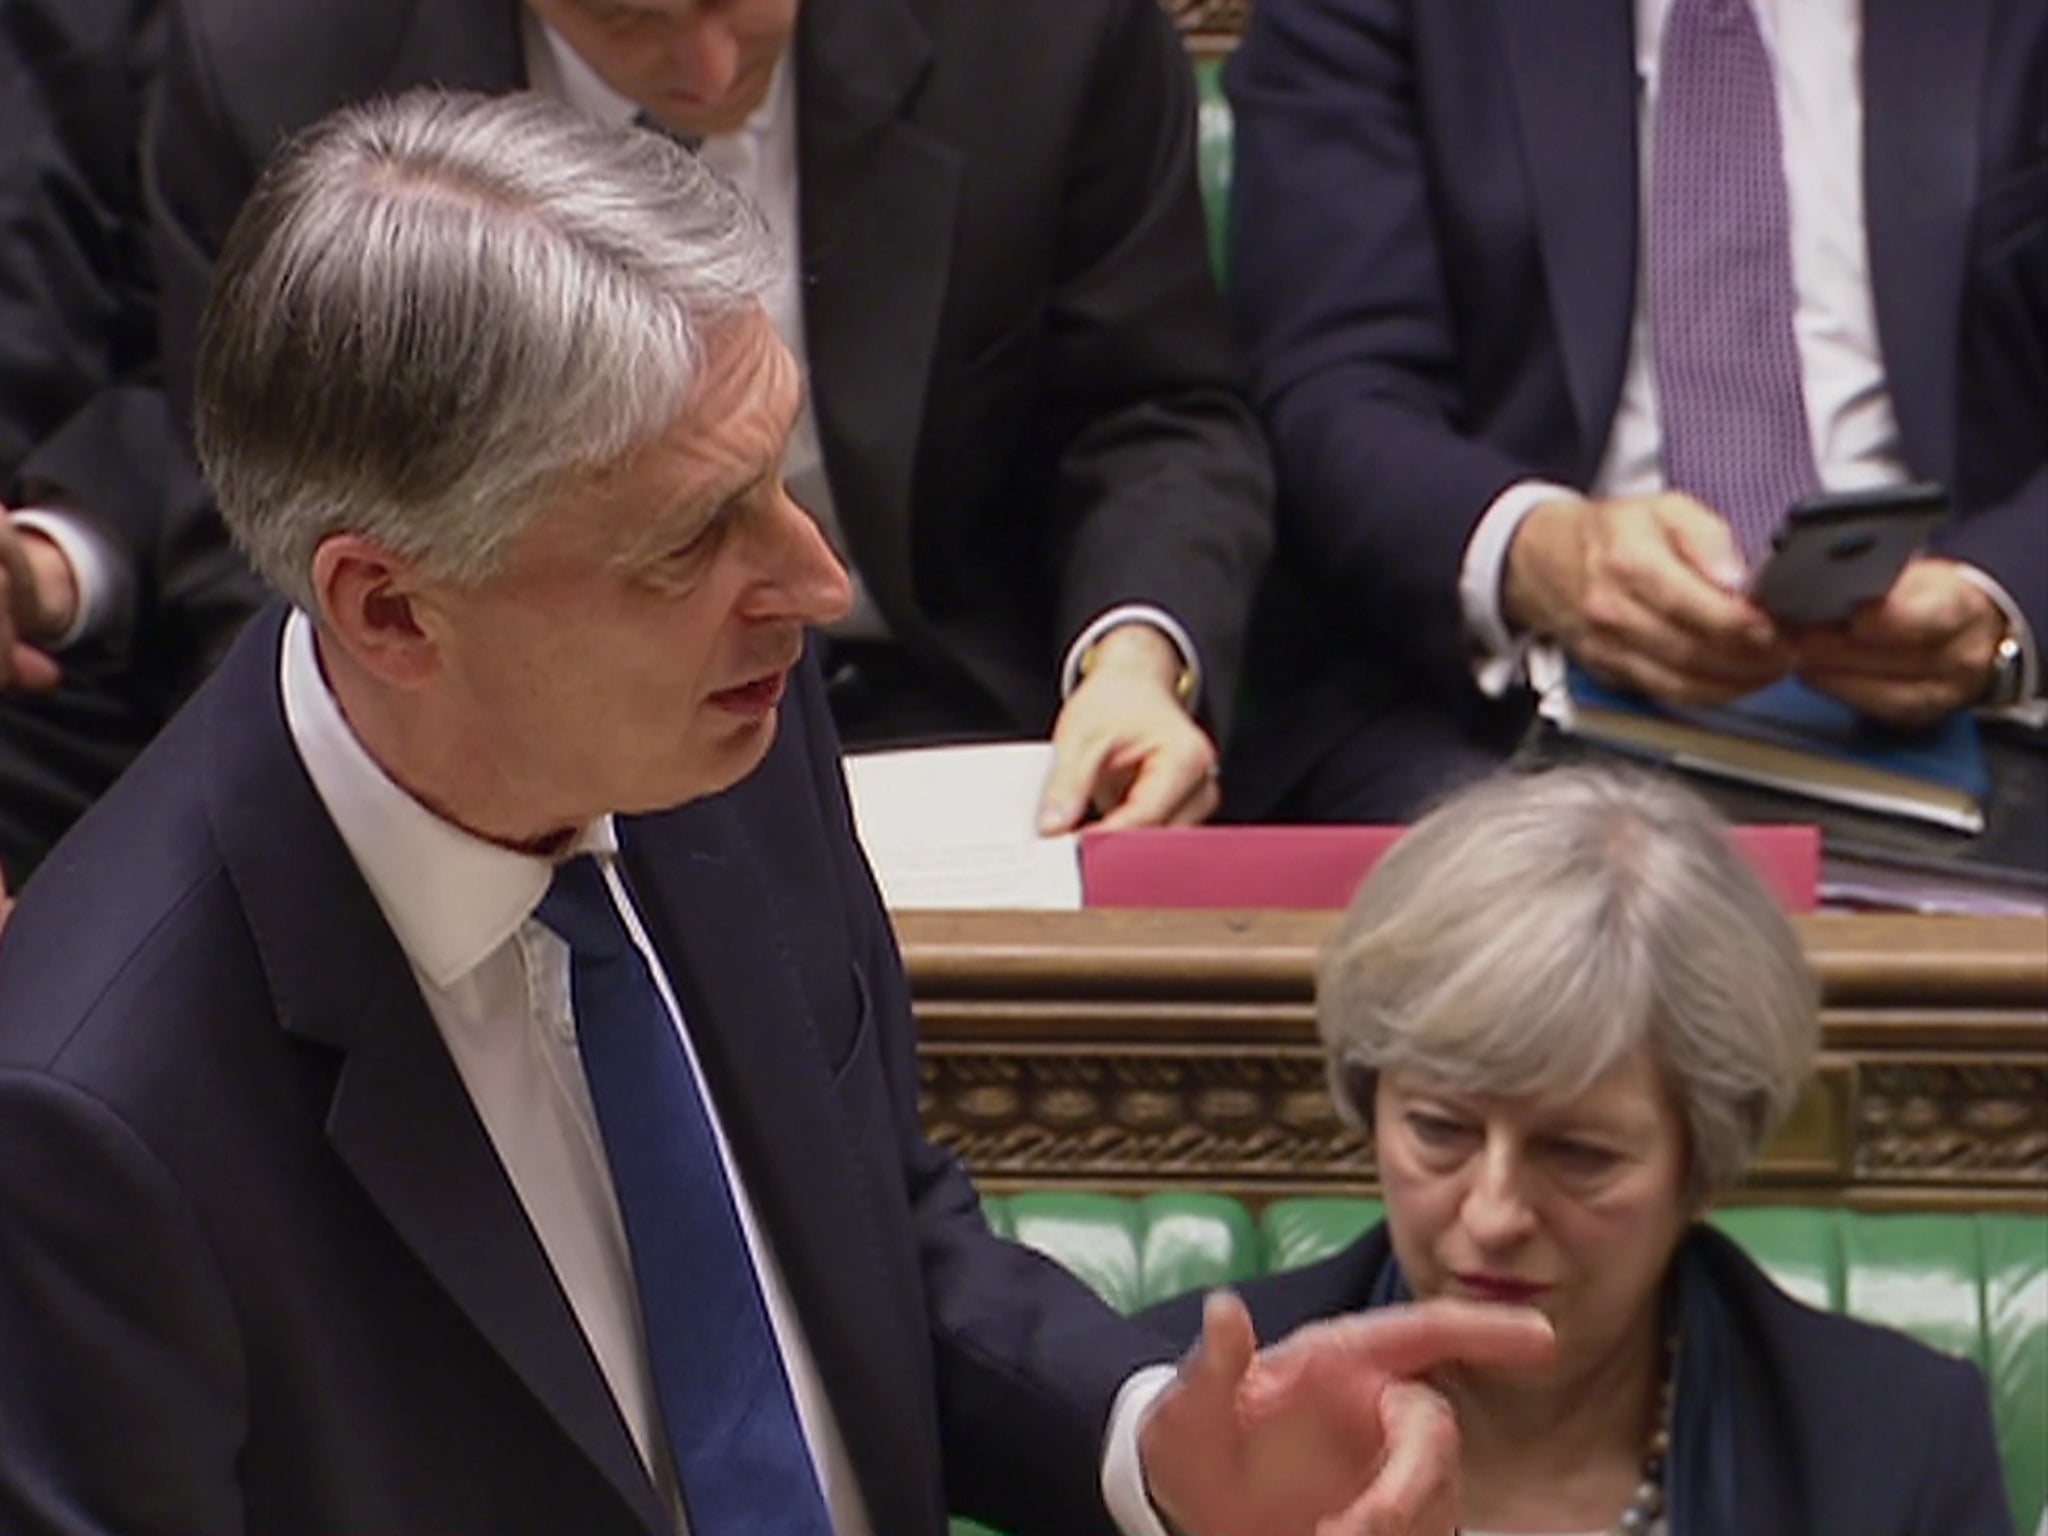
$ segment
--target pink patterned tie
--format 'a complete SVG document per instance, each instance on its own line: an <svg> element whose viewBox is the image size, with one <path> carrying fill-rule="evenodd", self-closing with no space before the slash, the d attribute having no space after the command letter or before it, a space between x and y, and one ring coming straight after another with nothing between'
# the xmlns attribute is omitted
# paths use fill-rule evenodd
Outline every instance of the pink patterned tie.
<svg viewBox="0 0 2048 1536"><path fill-rule="evenodd" d="M1757 560L1789 505L1817 489L1793 327L1794 298L1787 199L1773 69L1748 0L1673 0L1665 30L1655 119L1648 236L1650 317L1668 486L1694 495L1728 517L1746 557Z"/></svg>

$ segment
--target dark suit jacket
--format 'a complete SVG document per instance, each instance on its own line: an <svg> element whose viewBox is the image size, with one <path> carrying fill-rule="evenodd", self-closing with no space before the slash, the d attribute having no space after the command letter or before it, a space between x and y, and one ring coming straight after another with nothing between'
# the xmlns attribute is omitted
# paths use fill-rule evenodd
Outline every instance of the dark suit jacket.
<svg viewBox="0 0 2048 1536"><path fill-rule="evenodd" d="M0 501L16 507L57 500L92 518L131 585L125 623L63 654L64 682L50 695L0 692L0 869L14 888L27 878L61 832L107 787L197 680L260 597L260 587L229 549L216 519L166 504L163 488L171 435L156 373L155 294L134 157L146 87L160 53L157 0L9 0L0 10L0 376Z"/></svg>
<svg viewBox="0 0 2048 1536"><path fill-rule="evenodd" d="M1463 655L1456 586L1463 551L1480 516L1500 490L1527 476L1586 486L1603 454L1624 371L1638 258L1638 140L1631 0L1495 0L1433 6L1385 0L1261 0L1226 77L1235 113L1232 294L1283 486L1276 579L1254 622L1251 695L1273 705L1227 777L1253 812L1276 799L1334 742L1404 695L1424 697L1479 732L1487 718ZM1862 8L1866 211L1876 320L1909 469L1953 488L1961 513L1939 546L1995 575L2021 603L2037 636L2048 637L2048 11L2035 0L1871 0Z"/></svg>
<svg viewBox="0 0 2048 1536"><path fill-rule="evenodd" d="M1976 1368L1891 1331L1804 1306L1781 1292L1728 1237L1704 1225L1689 1232L1674 1262L1681 1350L1666 1487L1671 1536L1722 1536L1751 1532L1783 1536L2012 1536L1986 1386ZM1384 1224L1323 1262L1239 1286L1263 1340L1280 1338L1306 1322L1369 1307L1397 1272ZM1184 1344L1199 1333L1201 1297L1198 1293L1165 1303L1140 1317L1170 1342Z"/></svg>
<svg viewBox="0 0 2048 1536"><path fill-rule="evenodd" d="M1186 59L1154 0L1071 0L1056 15L1008 0L821 0L802 6L796 39L802 260L810 376L827 470L854 561L895 632L933 672L969 683L1009 729L1042 733L1055 714L1058 659L1087 620L1124 601L1157 603L1189 627L1207 671L1211 711L1232 697L1253 581L1269 541L1269 472L1261 436L1238 392L1222 309L1209 274L1193 157L1193 91ZM495 92L524 84L515 0L179 0L162 104L145 152L166 298L166 356L175 388L189 373L192 329L224 231L277 138L343 103L431 82Z"/></svg>
<svg viewBox="0 0 2048 1536"><path fill-rule="evenodd" d="M0 1466L0 1528L15 1536L652 1534L665 1522L592 1357L468 1099L400 951L305 775L282 722L276 613L253 622L214 678L48 863L0 943ZM764 767L726 795L621 824L621 845L647 925L675 982L743 1175L793 1293L879 1533L941 1536L946 1501L1017 1529L1099 1531L1098 1455L1111 1397L1127 1371L1162 1352L1053 1265L989 1235L965 1175L922 1138L907 993L889 929L854 841L816 669L805 668Z"/></svg>

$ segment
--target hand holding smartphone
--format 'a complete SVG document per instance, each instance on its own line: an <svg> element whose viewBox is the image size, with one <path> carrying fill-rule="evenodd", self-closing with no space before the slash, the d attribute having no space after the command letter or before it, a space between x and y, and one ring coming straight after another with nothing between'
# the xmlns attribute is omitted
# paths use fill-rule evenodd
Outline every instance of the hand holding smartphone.
<svg viewBox="0 0 2048 1536"><path fill-rule="evenodd" d="M1948 495L1943 486L1922 482L1868 491L1822 494L1795 504L1775 534L1771 554L1751 576L1748 597L1782 626L1795 629L1842 622L1860 605L1883 597L1906 564L1949 514Z"/></svg>

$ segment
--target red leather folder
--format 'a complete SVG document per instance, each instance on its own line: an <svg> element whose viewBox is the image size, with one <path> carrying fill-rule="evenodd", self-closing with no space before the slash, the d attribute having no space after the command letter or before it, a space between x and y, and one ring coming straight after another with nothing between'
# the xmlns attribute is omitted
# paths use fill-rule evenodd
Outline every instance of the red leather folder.
<svg viewBox="0 0 2048 1536"><path fill-rule="evenodd" d="M1084 830L1080 839L1081 882L1085 907L1331 909L1346 906L1363 876L1406 829L1398 826L1235 826L1215 827ZM1789 912L1810 912L1817 907L1821 838L1815 826L1737 826L1731 835Z"/></svg>

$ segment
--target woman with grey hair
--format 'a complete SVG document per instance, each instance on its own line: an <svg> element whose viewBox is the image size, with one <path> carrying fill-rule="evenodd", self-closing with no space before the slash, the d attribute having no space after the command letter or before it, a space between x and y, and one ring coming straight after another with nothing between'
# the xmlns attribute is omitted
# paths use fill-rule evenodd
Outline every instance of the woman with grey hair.
<svg viewBox="0 0 2048 1536"><path fill-rule="evenodd" d="M1387 1221L1332 1259L1243 1288L1262 1337L1314 1318L1422 1297L1450 1296L1542 1310L1557 1331L1558 1369L1544 1378L1460 1369L1438 1382L1459 1417L1464 1529L1469 1533L1625 1533L1629 1536L2004 1536L2011 1531L1984 1382L1974 1368L1886 1330L1804 1307L1777 1289L1731 1241L1697 1219L1745 1170L1806 1082L1817 1044L1817 990L1790 922L1709 809L1684 787L1642 774L1575 768L1491 778L1445 802L1401 840L1367 878L1320 958L1317 1010L1339 1108L1375 1136ZM1194 1335L1202 1298L1186 1296L1149 1315L1178 1338Z"/></svg>

